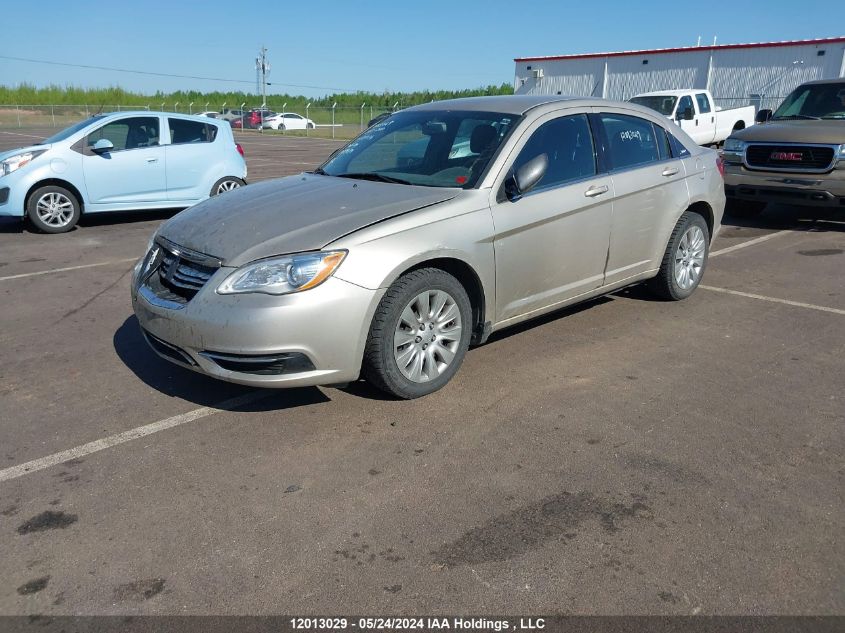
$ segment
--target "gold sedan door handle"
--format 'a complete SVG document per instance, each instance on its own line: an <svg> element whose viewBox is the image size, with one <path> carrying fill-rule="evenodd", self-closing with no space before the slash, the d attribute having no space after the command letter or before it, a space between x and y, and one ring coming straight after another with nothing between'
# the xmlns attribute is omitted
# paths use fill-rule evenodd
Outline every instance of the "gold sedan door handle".
<svg viewBox="0 0 845 633"><path fill-rule="evenodd" d="M587 197L595 197L603 194L608 191L608 186L604 185L599 186L592 186L583 194Z"/></svg>

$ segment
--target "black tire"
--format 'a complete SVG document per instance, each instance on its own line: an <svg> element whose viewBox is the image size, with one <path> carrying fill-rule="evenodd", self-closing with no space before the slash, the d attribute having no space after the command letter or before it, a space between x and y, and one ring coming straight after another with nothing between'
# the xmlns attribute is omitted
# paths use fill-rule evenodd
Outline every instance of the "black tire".
<svg viewBox="0 0 845 633"><path fill-rule="evenodd" d="M43 233L56 234L67 232L74 228L78 222L81 214L81 205L75 194L63 187L54 185L48 185L37 189L27 198L26 209L28 218L34 228ZM55 223L45 220L39 212L39 202L47 203L50 199L60 201L64 204L69 203L71 206L69 215L65 214L60 221L57 217Z"/></svg>
<svg viewBox="0 0 845 633"><path fill-rule="evenodd" d="M752 218L757 216L762 213L766 206L766 202L740 199L728 197L726 201L725 214L737 218Z"/></svg>
<svg viewBox="0 0 845 633"><path fill-rule="evenodd" d="M657 276L647 282L649 289L657 296L662 299L676 301L685 299L695 291L704 275L708 259L710 243L710 234L706 222L702 216L687 210L678 221L667 244ZM703 235L703 260L697 277L690 287L685 288L680 285L675 274L675 260L684 235L694 227L700 229Z"/></svg>
<svg viewBox="0 0 845 633"><path fill-rule="evenodd" d="M386 393L401 399L413 399L433 393L447 384L460 367L469 346L472 328L472 310L470 301L465 289L455 277L437 268L424 268L407 273L393 283L382 298L375 312L370 328L363 358L362 373L368 382ZM460 314L461 331L453 351L454 356L438 376L425 382L416 382L405 376L400 369L394 354L394 336L404 310L416 297L427 291L443 291L451 297Z"/></svg>
<svg viewBox="0 0 845 633"><path fill-rule="evenodd" d="M244 186L246 183L241 179L236 177L228 176L217 180L212 187L209 196L213 197L222 193L228 190L235 189Z"/></svg>
<svg viewBox="0 0 845 633"><path fill-rule="evenodd" d="M285 124L281 124L281 122L276 130L284 132L286 129L286 128Z"/></svg>
<svg viewBox="0 0 845 633"><path fill-rule="evenodd" d="M315 129L315 124L311 123L307 123L306 125L307 129Z"/></svg>

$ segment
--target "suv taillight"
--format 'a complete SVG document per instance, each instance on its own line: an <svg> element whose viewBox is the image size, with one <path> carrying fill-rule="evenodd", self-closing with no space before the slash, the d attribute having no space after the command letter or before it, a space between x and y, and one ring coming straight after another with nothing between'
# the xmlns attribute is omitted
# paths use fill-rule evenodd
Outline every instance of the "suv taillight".
<svg viewBox="0 0 845 633"><path fill-rule="evenodd" d="M236 148L239 154L243 157L244 155L244 151L242 147L239 143L236 143Z"/></svg>
<svg viewBox="0 0 845 633"><path fill-rule="evenodd" d="M719 172L723 179L724 179L725 173L725 169L724 162L720 156L716 158L716 162L717 168Z"/></svg>

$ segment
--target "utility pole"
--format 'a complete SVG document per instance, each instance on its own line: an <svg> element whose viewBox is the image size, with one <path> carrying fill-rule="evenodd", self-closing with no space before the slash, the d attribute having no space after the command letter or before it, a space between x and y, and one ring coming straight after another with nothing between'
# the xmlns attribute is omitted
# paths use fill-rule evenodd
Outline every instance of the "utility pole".
<svg viewBox="0 0 845 633"><path fill-rule="evenodd" d="M260 116L261 124L260 131L263 132L263 119L266 106L266 97L267 75L270 71L270 65L267 59L267 49L262 45L259 55L256 59L256 71L261 74L262 92L262 108Z"/></svg>
<svg viewBox="0 0 845 633"><path fill-rule="evenodd" d="M261 74L262 94L263 100L262 107L266 107L266 97L267 75L270 71L270 64L267 58L267 49L262 46L259 55L256 59L256 70Z"/></svg>

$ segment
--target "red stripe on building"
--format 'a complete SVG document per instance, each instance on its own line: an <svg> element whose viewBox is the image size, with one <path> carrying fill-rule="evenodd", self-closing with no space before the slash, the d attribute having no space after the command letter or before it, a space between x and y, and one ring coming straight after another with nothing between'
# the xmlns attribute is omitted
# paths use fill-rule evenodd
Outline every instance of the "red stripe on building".
<svg viewBox="0 0 845 633"><path fill-rule="evenodd" d="M838 43L845 43L845 37L834 37L821 39L743 44L730 44L686 47L602 53L577 54L569 55L530 57L515 58L514 62L524 62L547 61L631 56L637 56L672 53L681 53L756 48L768 48L805 45L816 45Z"/></svg>

